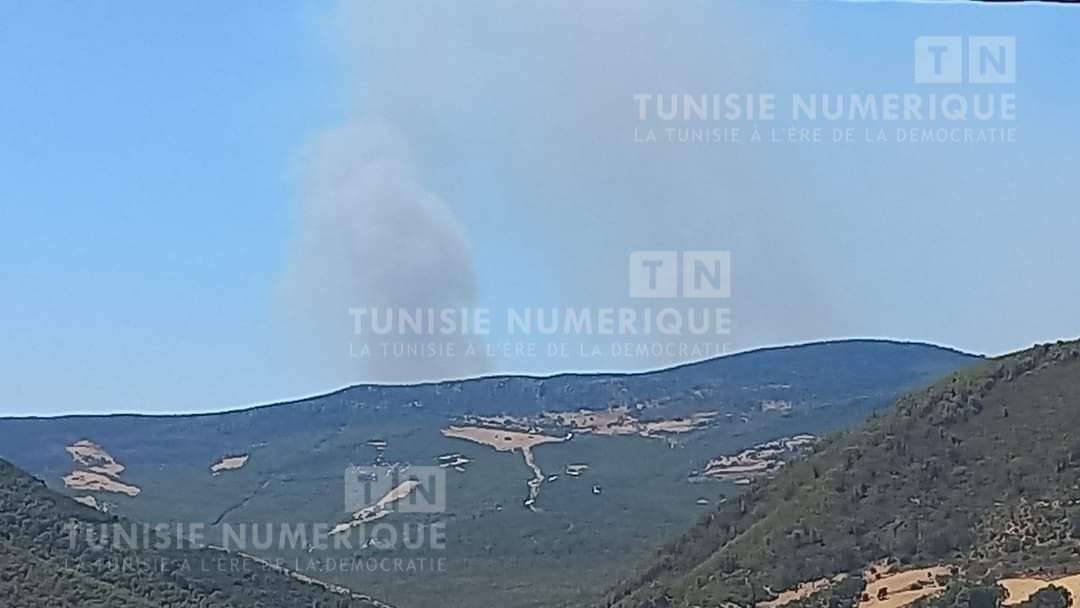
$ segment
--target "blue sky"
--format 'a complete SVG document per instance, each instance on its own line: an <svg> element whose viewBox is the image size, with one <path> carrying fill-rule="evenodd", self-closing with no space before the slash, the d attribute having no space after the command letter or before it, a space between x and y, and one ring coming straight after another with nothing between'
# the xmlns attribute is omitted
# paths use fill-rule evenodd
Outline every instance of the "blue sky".
<svg viewBox="0 0 1080 608"><path fill-rule="evenodd" d="M926 340L994 354L1042 340L1080 335L1080 251L1075 162L1077 84L1063 58L1077 57L1077 10L1065 7L842 3L684 3L669 11L656 4L463 4L445 7L398 3L124 3L109 9L57 1L0 5L0 316L0 414L218 409L318 392L350 382L388 379L346 355L347 305L361 305L378 286L427 285L409 298L500 309L513 306L617 306L624 303L626 255L636 249L715 249L733 252L732 348L852 335ZM912 82L912 40L925 35L1016 36L1015 85L950 91L1015 93L1017 141L1007 144L635 145L635 93L771 92L777 94L927 92ZM671 363L671 359L605 357L488 357L481 368L430 368L408 361L390 379L424 379L447 369L544 373L570 369L640 369ZM340 173L376 176L388 162L403 179L373 204ZM393 220L401 232L380 232L374 217ZM404 239L409 248L375 248Z"/></svg>

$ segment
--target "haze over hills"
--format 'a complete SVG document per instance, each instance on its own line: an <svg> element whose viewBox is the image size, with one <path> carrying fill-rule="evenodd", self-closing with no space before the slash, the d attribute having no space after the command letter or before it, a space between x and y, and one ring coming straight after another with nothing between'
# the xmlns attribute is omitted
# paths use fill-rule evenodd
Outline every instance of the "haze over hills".
<svg viewBox="0 0 1080 608"><path fill-rule="evenodd" d="M305 545L251 549L258 557L285 560L306 575L346 585L402 606L548 606L598 597L611 580L657 543L683 532L709 503L724 499L762 475L769 475L818 435L856 423L892 402L900 393L977 361L977 357L931 345L871 340L850 340L753 351L645 374L560 375L548 378L498 377L410 386L358 386L300 401L214 414L173 416L88 416L0 419L0 453L58 489L100 509L147 522L198 522L206 525L208 542L221 542L226 525L298 523L352 531L378 524L445 535L445 547L416 549L367 543L341 551L315 552ZM388 477L432 466L446 473L446 505L439 513L397 513L393 508L354 512L343 507L343 475L353 465L376 467ZM440 567L415 573L345 572L327 567L337 558L434 559Z"/></svg>
<svg viewBox="0 0 1080 608"><path fill-rule="evenodd" d="M1080 342L1060 342L1001 357L955 373L925 389L901 397L894 408L822 441L810 456L791 463L773 477L712 510L686 533L663 546L611 591L602 604L622 608L738 605L863 607L899 594L889 605L895 608L927 595L919 602L943 606L993 606L1024 601L1041 583L1016 577L1039 575L1045 580L1080 571L1080 422ZM882 583L894 572L907 570L913 575L899 586ZM798 594L780 595L804 582Z"/></svg>

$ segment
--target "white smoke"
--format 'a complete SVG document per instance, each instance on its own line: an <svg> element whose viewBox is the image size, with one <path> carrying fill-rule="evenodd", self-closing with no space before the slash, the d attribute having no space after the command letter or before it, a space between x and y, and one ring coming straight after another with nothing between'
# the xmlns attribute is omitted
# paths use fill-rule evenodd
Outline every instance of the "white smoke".
<svg viewBox="0 0 1080 608"><path fill-rule="evenodd" d="M731 250L735 270L731 348L846 334L847 328L828 285L804 242L794 213L823 174L817 159L741 146L644 146L632 142L637 115L636 93L770 90L816 59L813 45L801 45L798 18L775 18L770 11L739 3L691 4L676 12L659 2L486 2L428 6L416 11L410 4L341 2L337 16L358 97L366 109L392 118L411 138L446 147L457 138L482 139L488 146L480 151L500 177L515 176L505 190L517 221L505 227L523 242L545 244L546 272L558 279L559 306L628 306L625 267L628 253L635 250ZM628 363L644 367L674 362L649 360ZM708 28L697 23L708 12Z"/></svg>
<svg viewBox="0 0 1080 608"><path fill-rule="evenodd" d="M403 138L388 124L354 122L317 134L306 145L298 163L296 177L300 227L287 279L287 289L298 312L309 319L320 346L331 350L328 360L351 360L351 379L394 381L449 378L479 373L487 369L480 349L474 357L466 354L467 339L462 336L454 355L421 358L387 355L379 351L378 336L355 332L350 308L404 309L465 307L472 304L477 289L466 233L442 199L420 186ZM392 338L393 342L404 347L421 344L425 338L419 335ZM364 344L371 350L362 357Z"/></svg>

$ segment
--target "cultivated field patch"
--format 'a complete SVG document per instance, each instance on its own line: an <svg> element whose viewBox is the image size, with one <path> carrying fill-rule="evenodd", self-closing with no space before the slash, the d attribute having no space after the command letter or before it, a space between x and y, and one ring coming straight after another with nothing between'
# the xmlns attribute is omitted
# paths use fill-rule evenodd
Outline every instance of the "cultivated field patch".
<svg viewBox="0 0 1080 608"><path fill-rule="evenodd" d="M141 492L140 487L119 481L119 476L126 468L97 443L84 439L69 445L65 449L72 458L75 470L63 477L64 486L73 490L116 493L134 497Z"/></svg>

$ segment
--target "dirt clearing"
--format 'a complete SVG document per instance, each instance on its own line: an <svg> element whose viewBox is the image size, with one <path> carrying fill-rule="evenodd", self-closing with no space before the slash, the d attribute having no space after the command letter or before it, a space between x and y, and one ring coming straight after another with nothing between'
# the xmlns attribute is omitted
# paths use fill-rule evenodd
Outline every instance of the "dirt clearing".
<svg viewBox="0 0 1080 608"><path fill-rule="evenodd" d="M331 535L341 533L369 522L384 518L392 512L390 508L394 503L406 498L422 484L416 480L408 480L401 483L387 493L374 504L354 513L351 521L336 525L330 532Z"/></svg>
<svg viewBox="0 0 1080 608"><path fill-rule="evenodd" d="M923 598L943 592L945 587L938 583L938 577L950 577L949 567L941 566L895 571L884 565L876 565L863 573L867 583L864 598L857 604L857 608L901 608Z"/></svg>
<svg viewBox="0 0 1080 608"><path fill-rule="evenodd" d="M133 497L138 495L142 490L138 487L122 483L104 474L91 471L74 471L63 477L64 485L72 490L107 492L123 494Z"/></svg>
<svg viewBox="0 0 1080 608"><path fill-rule="evenodd" d="M231 471L240 469L249 461L249 455L245 454L240 455L233 455L224 457L210 467L212 473L216 474L223 471Z"/></svg>
<svg viewBox="0 0 1080 608"><path fill-rule="evenodd" d="M795 601L803 599L831 585L844 579L845 575L841 574L831 579L825 578L814 581L801 583L794 588L781 592L774 599L757 603L757 608L778 608Z"/></svg>
<svg viewBox="0 0 1080 608"><path fill-rule="evenodd" d="M118 477L126 468L120 463L100 445L90 440L84 439L69 445L65 449L71 457L76 469L63 477L64 486L74 490L119 493L134 497L142 491L139 487L121 482Z"/></svg>
<svg viewBox="0 0 1080 608"><path fill-rule="evenodd" d="M546 443L558 443L566 440L566 438L550 436L537 433L528 433L506 430L478 427L452 426L442 430L442 434L447 437L463 439L489 446L499 451L510 451L529 448Z"/></svg>
<svg viewBox="0 0 1080 608"><path fill-rule="evenodd" d="M80 440L70 445L65 448L76 464L91 471L115 477L124 471L125 467L99 445L89 440Z"/></svg>
<svg viewBox="0 0 1080 608"><path fill-rule="evenodd" d="M499 451L521 451L526 465L534 475L526 481L528 495L523 505L530 510L537 511L535 504L539 496L541 487L547 477L536 462L532 451L533 447L547 443L559 443L569 440L571 435L561 438L548 435L479 427L462 427L452 426L442 431L443 435L447 437L463 439L490 446Z"/></svg>

